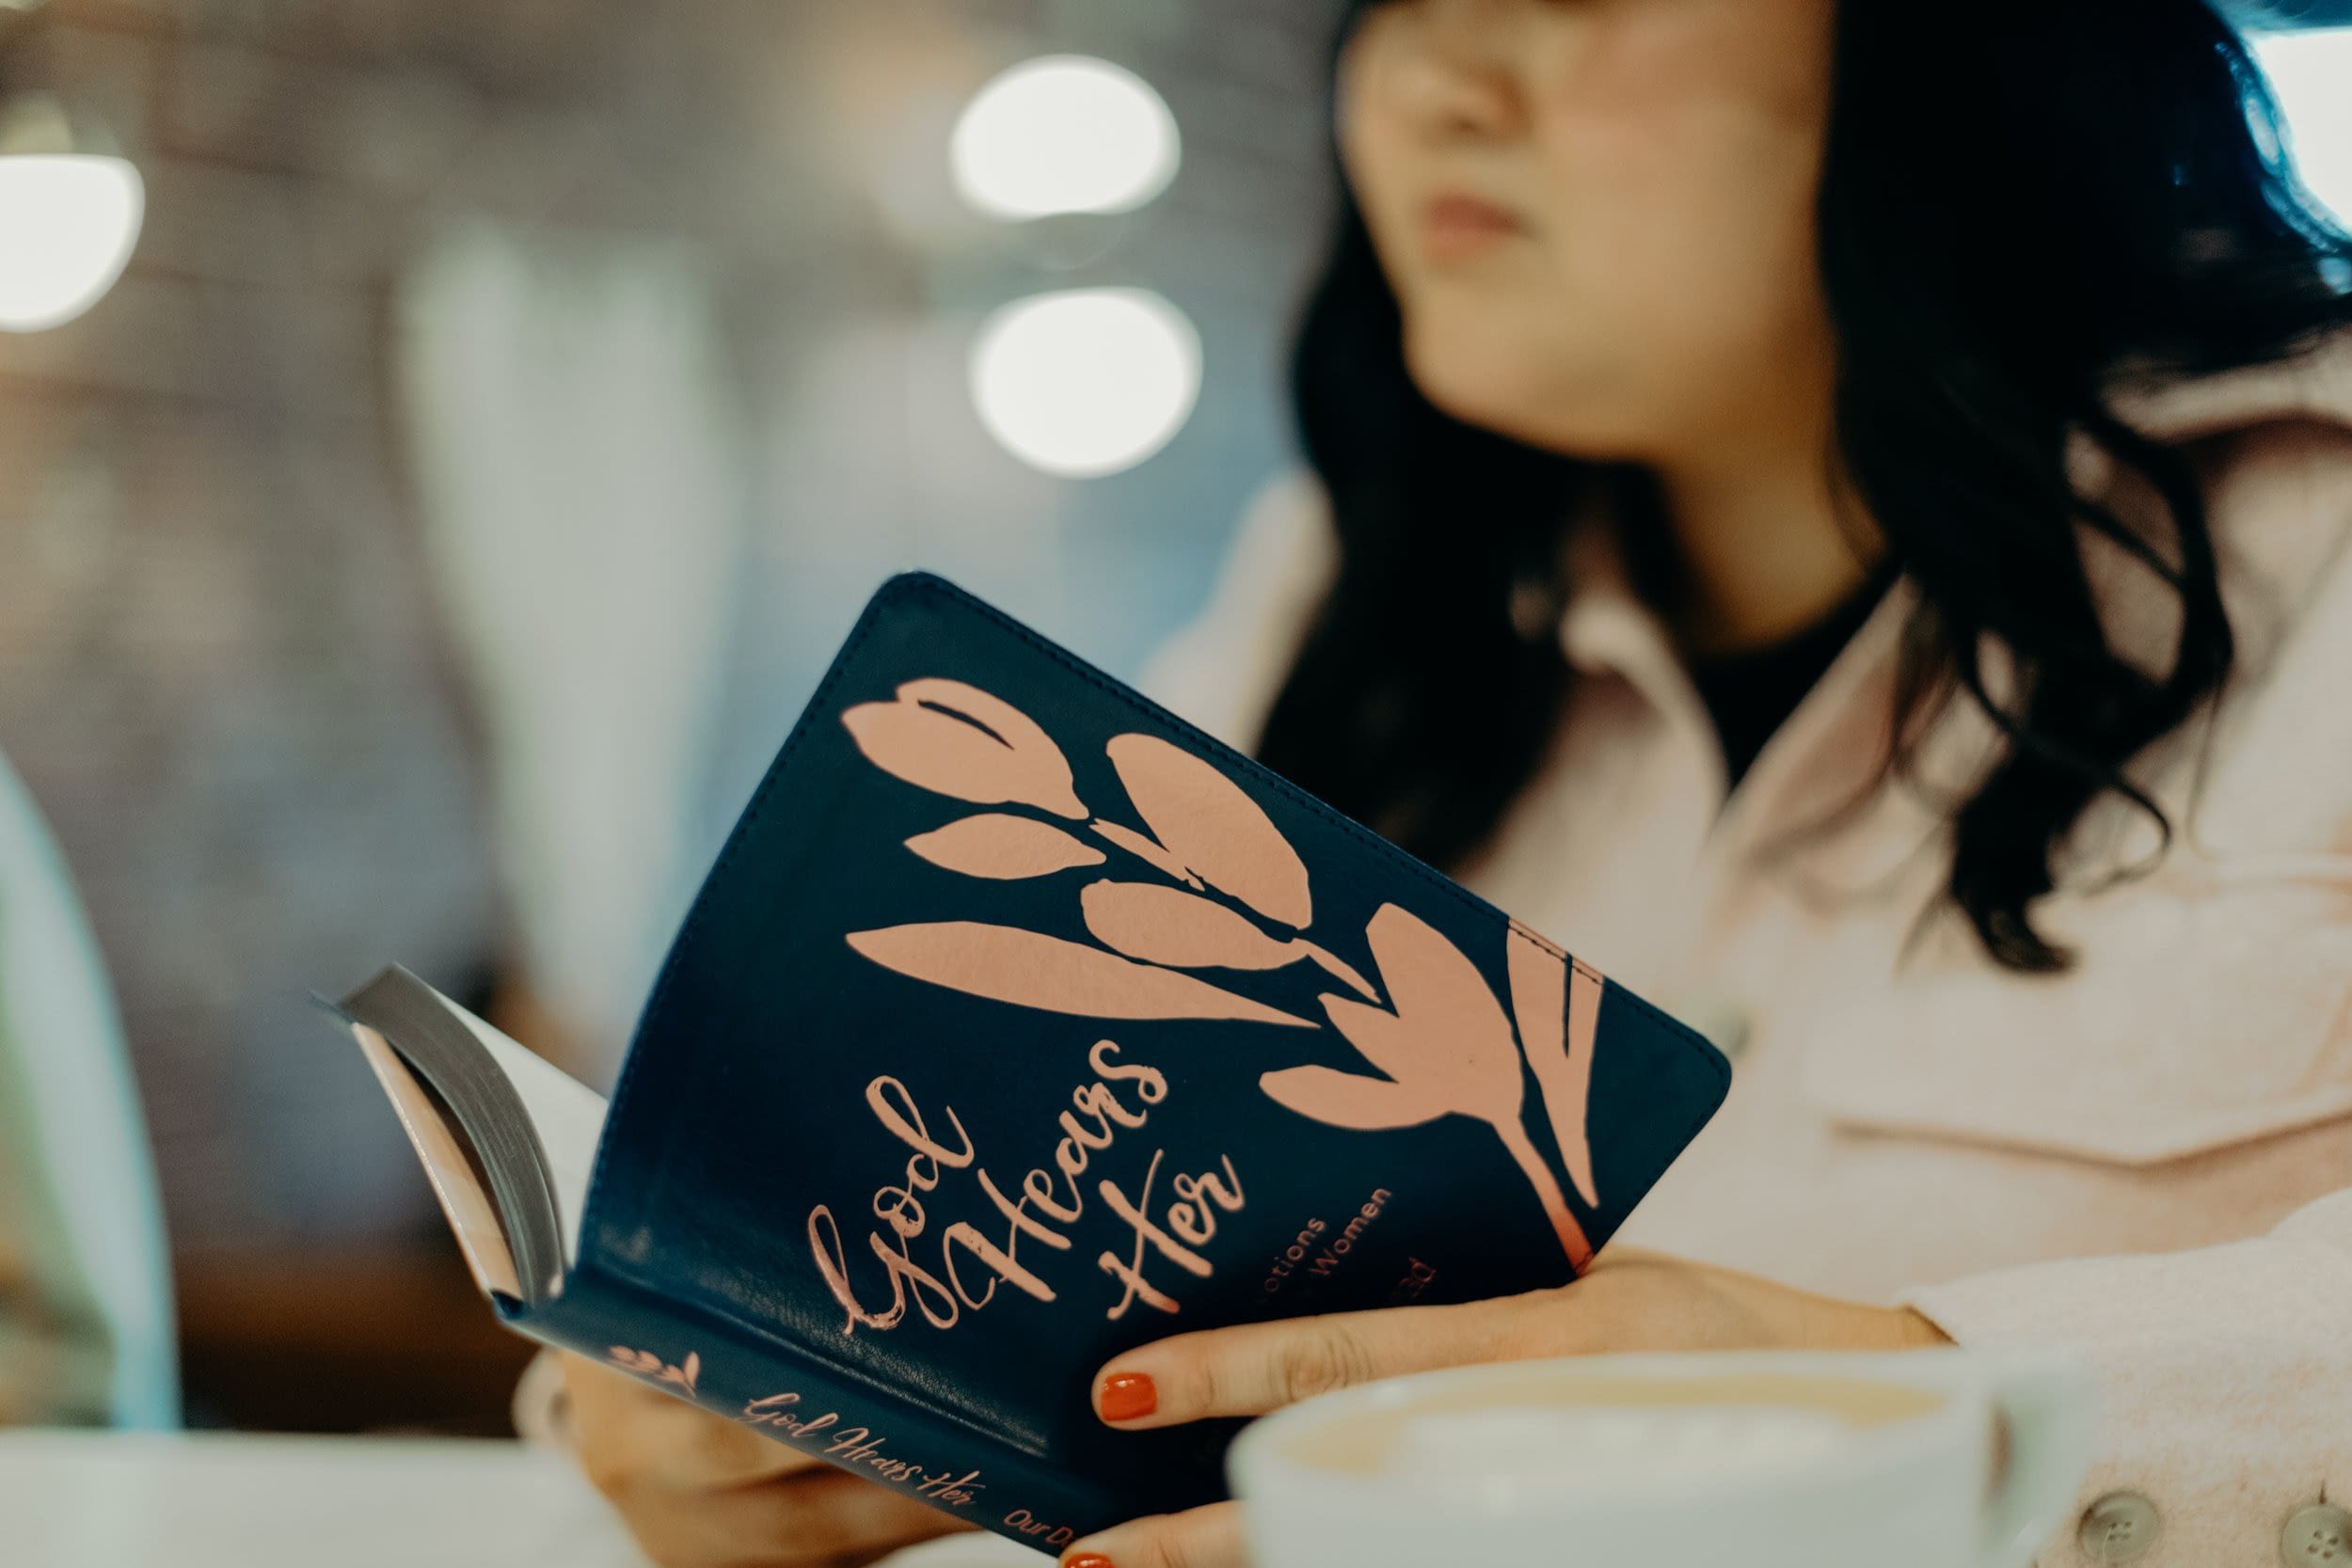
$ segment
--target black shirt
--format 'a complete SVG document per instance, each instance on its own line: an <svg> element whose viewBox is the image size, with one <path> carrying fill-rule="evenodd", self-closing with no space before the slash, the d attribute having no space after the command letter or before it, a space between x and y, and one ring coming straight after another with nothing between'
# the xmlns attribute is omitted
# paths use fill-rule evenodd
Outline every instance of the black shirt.
<svg viewBox="0 0 2352 1568"><path fill-rule="evenodd" d="M1830 613L1811 626L1779 641L1729 655L1689 660L1689 673L1713 721L1725 760L1728 784L1737 786L1765 745L1814 687L1881 601L1895 574L1882 566Z"/></svg>

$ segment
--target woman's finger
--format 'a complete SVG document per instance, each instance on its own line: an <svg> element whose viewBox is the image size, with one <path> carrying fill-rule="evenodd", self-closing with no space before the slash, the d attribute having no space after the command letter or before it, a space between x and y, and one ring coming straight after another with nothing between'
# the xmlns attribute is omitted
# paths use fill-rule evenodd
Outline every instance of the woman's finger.
<svg viewBox="0 0 2352 1568"><path fill-rule="evenodd" d="M1380 1378L1472 1362L1521 1359L1551 1353L1557 1346L1542 1332L1560 1316L1561 1292L1548 1291L1538 1295L1443 1307L1403 1308L1257 1323L1172 1337L1120 1355L1098 1375L1094 1391L1097 1412L1104 1420L1128 1429L1168 1426L1211 1418L1257 1416L1327 1392Z"/></svg>
<svg viewBox="0 0 2352 1568"><path fill-rule="evenodd" d="M829 1466L814 1474L711 1491L671 1489L627 1490L617 1499L623 1520L649 1559L666 1568L827 1568L837 1562L869 1562L901 1547L968 1528L922 1503Z"/></svg>
<svg viewBox="0 0 2352 1568"><path fill-rule="evenodd" d="M769 1480L819 1467L822 1462L594 1361L566 1353L562 1361L581 1465L597 1487L610 1493L618 1484L711 1488Z"/></svg>
<svg viewBox="0 0 2352 1568"><path fill-rule="evenodd" d="M1248 1568L1238 1504L1227 1502L1196 1509L1182 1513L1143 1518L1081 1541L1064 1551L1062 1568Z"/></svg>

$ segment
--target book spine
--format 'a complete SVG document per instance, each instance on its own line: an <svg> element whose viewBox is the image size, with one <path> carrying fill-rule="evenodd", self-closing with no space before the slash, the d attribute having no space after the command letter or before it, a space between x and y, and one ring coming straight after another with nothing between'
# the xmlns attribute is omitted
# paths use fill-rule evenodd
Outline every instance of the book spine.
<svg viewBox="0 0 2352 1568"><path fill-rule="evenodd" d="M543 1306L505 1315L509 1327L532 1338L606 1365L771 1438L809 1457L897 1490L959 1520L1048 1553L1153 1508L1141 1500L1122 1501L1112 1485L1052 1463L901 1393L860 1379L788 1344L626 1282L575 1271L561 1296Z"/></svg>

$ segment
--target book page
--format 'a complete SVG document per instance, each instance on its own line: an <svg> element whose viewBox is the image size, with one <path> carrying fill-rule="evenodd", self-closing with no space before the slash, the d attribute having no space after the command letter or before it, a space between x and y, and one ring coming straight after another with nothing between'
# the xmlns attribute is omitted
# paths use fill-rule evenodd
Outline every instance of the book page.
<svg viewBox="0 0 2352 1568"><path fill-rule="evenodd" d="M561 1219L566 1263L577 1259L589 1182L609 1106L605 1099L490 1024L443 997L442 1001L487 1049L520 1098L536 1132L546 1160Z"/></svg>
<svg viewBox="0 0 2352 1568"><path fill-rule="evenodd" d="M447 1219L477 1287L485 1293L523 1297L513 1255L493 1201L477 1174L462 1134L382 1035L367 1024L350 1025L366 1059L387 1095L425 1171L431 1188Z"/></svg>

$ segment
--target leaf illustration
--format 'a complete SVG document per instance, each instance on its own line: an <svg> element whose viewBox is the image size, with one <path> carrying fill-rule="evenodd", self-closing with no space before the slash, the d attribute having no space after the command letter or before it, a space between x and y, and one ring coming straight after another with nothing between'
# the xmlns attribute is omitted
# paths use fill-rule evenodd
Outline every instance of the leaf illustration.
<svg viewBox="0 0 2352 1568"><path fill-rule="evenodd" d="M1497 1134L1531 1186L1549 1220L1574 1275L1581 1275L1591 1263L1596 1252L1581 1224L1569 1206L1556 1176L1543 1159L1520 1122L1516 1119L1496 1124Z"/></svg>
<svg viewBox="0 0 2352 1568"><path fill-rule="evenodd" d="M1366 979L1352 967L1319 946L1301 937L1292 944L1301 955L1322 967L1334 977L1352 988L1362 997L1376 1004L1379 1000L1379 993Z"/></svg>
<svg viewBox="0 0 2352 1568"><path fill-rule="evenodd" d="M986 814L964 817L936 831L909 839L905 847L930 863L974 878L1007 880L1041 878L1069 869L1103 864L1106 858L1102 851L1057 828L1032 818L998 814Z"/></svg>
<svg viewBox="0 0 2352 1568"><path fill-rule="evenodd" d="M1024 929L964 922L907 926L849 934L848 942L856 952L901 974L964 993L1044 1011L1094 1019L1159 1020L1223 1020L1313 1028L1315 1024L1182 974L1139 963L1095 948Z"/></svg>
<svg viewBox="0 0 2352 1568"><path fill-rule="evenodd" d="M1088 928L1100 942L1131 958L1182 969L1222 968L1248 971L1275 971L1298 960L1300 954L1294 948L1264 934L1241 915L1220 904L1181 890L1150 883L1094 881L1082 892L1081 902Z"/></svg>
<svg viewBox="0 0 2352 1568"><path fill-rule="evenodd" d="M1452 1107L1429 1102L1403 1085L1391 1081L1349 1074L1315 1065L1265 1073L1259 1082L1263 1091L1279 1103L1307 1118L1355 1131L1387 1131L1422 1125L1451 1113Z"/></svg>
<svg viewBox="0 0 2352 1568"><path fill-rule="evenodd" d="M1178 863L1273 922L1302 931L1312 923L1308 872L1295 852L1255 801L1227 776L1200 758L1155 736L1133 734L1113 737L1106 751L1138 815Z"/></svg>
<svg viewBox="0 0 2352 1568"><path fill-rule="evenodd" d="M1509 981L1519 1035L1572 1181L1588 1205L1599 1206L1587 1126L1589 1087L1603 981L1584 965L1571 966L1565 955L1514 925L1507 945Z"/></svg>
<svg viewBox="0 0 2352 1568"><path fill-rule="evenodd" d="M1399 1023L1397 1046L1410 1053L1406 1070L1389 1069L1425 1095L1493 1122L1517 1121L1523 1101L1524 1088L1518 1042L1506 1014L1476 966L1446 937L1400 906L1384 905L1367 927L1368 940Z"/></svg>
<svg viewBox="0 0 2352 1568"><path fill-rule="evenodd" d="M922 679L899 686L895 702L860 705L846 711L842 720L864 755L902 781L950 798L980 804L1023 803L1068 819L1083 821L1090 815L1075 794L1068 759L1040 726L1014 707L976 688L947 679Z"/></svg>
<svg viewBox="0 0 2352 1568"><path fill-rule="evenodd" d="M1263 1092L1299 1114L1329 1124L1367 1131L1407 1126L1456 1114L1486 1122L1527 1181L1554 1230L1571 1270L1581 1275L1595 1256L1590 1240L1521 1120L1524 1097L1522 1057L1510 1020L1477 967L1445 936L1400 907L1387 905L1376 912L1366 934L1393 1008L1386 1009L1329 994L1319 999L1336 1029L1388 1079L1366 1078L1310 1066L1267 1074L1260 1081Z"/></svg>
<svg viewBox="0 0 2352 1568"><path fill-rule="evenodd" d="M1387 1009L1334 995L1325 995L1319 999L1335 1027L1369 1064L1393 1079L1409 1080L1419 1068L1421 1045L1418 1037L1409 1034L1404 1022ZM1448 1112L1461 1111L1466 1107L1447 1103Z"/></svg>
<svg viewBox="0 0 2352 1568"><path fill-rule="evenodd" d="M1091 831L1105 841L1141 859L1173 879L1198 891L1203 886L1202 880L1156 840L1116 823L1099 820L1090 825Z"/></svg>
<svg viewBox="0 0 2352 1568"><path fill-rule="evenodd" d="M642 1376L652 1378L660 1383L677 1386L690 1395L695 1392L701 1366L698 1354L690 1352L682 1366L666 1366L659 1355L623 1346L609 1346L608 1356L616 1366Z"/></svg>

